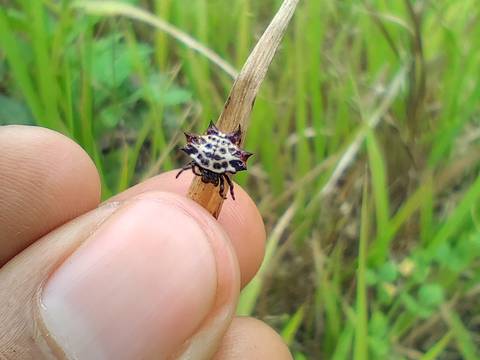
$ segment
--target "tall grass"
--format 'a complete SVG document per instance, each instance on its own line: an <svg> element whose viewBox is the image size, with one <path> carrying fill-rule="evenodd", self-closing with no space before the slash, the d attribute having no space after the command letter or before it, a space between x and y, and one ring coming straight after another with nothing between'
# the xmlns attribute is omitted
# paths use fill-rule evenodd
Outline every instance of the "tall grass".
<svg viewBox="0 0 480 360"><path fill-rule="evenodd" d="M268 256L257 278L244 291L238 311L263 318L280 331L298 359L387 359L451 359L480 357L478 331L480 264L480 80L480 8L476 0L401 1L303 0L254 107L245 148L255 153L255 163L249 173L235 178L250 191L262 211L270 236ZM175 149L181 130L193 125L199 132L220 113L232 82L231 76L203 53L174 34L185 33L232 67L238 70L281 1L221 0L131 0L126 2L167 23L175 32L169 34L137 17L86 12L69 1L35 1L11 0L0 5L0 123L30 123L56 129L77 140L93 158L101 175L105 198L152 174L178 166L180 159Z"/></svg>

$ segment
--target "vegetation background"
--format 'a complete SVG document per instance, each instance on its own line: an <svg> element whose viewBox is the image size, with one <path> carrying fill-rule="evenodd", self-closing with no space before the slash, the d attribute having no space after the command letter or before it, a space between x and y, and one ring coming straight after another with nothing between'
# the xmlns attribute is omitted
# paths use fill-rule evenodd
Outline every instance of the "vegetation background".
<svg viewBox="0 0 480 360"><path fill-rule="evenodd" d="M235 178L255 199L264 216L269 236L266 260L258 276L244 291L239 306L239 314L252 314L277 327L297 359L480 359L480 7L477 0L302 0L254 108L245 148L255 153L249 173ZM278 0L139 0L88 3L63 0L0 0L0 124L33 124L53 128L77 140L93 158L101 174L104 199L158 172L178 167L183 161L177 150L185 128L202 132L209 121L218 117L233 81L230 75L178 37L182 30L238 70L282 1ZM172 25L173 34L167 34L144 20L153 15Z"/></svg>

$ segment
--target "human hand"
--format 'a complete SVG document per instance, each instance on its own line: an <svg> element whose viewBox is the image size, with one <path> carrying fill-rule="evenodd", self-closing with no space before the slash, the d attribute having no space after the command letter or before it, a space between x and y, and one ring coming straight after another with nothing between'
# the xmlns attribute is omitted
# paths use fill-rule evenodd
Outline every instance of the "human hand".
<svg viewBox="0 0 480 360"><path fill-rule="evenodd" d="M130 189L99 206L100 187L98 174L92 162L80 147L62 135L42 128L11 126L0 128L0 359L123 359L127 360L176 358L187 359L290 359L291 355L279 336L265 324L252 318L237 318L234 313L239 291L256 273L263 257L265 234L263 223L254 203L241 188L237 187L237 201L226 200L218 222L199 206L180 194L185 194L191 179L188 175L176 181L174 172L163 174Z"/></svg>

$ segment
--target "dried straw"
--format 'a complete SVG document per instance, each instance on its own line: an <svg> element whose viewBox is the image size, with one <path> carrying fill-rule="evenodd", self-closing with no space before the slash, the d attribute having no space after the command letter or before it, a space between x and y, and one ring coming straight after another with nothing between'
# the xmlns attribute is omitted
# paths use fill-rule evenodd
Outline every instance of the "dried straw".
<svg viewBox="0 0 480 360"><path fill-rule="evenodd" d="M216 125L221 131L230 132L241 126L243 130L242 137L242 144L244 139L248 125L249 119L258 91L287 27L293 15L299 0L285 0L251 53L235 82ZM211 184L204 184L199 177L195 177L190 187L188 196L206 209L216 218L218 218L223 202L217 188Z"/></svg>

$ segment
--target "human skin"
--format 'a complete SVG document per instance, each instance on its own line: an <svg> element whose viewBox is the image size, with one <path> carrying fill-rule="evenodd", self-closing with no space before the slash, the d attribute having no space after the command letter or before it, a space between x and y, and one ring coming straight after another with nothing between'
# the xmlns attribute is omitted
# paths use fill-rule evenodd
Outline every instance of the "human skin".
<svg viewBox="0 0 480 360"><path fill-rule="evenodd" d="M291 355L279 336L265 324L255 319L235 317L235 309L240 289L247 284L257 271L263 258L265 231L259 212L245 191L236 185L237 201L227 200L218 221L195 203L185 197L192 175L175 180L175 172L162 174L130 189L100 204L100 183L97 171L87 154L71 140L55 132L37 127L9 126L0 128L0 359L211 359L291 359Z"/></svg>

